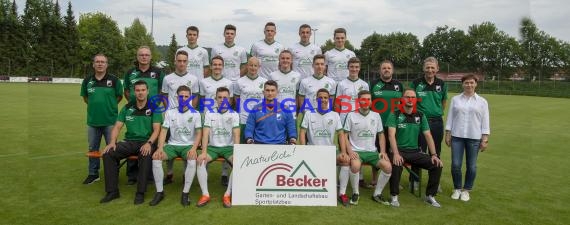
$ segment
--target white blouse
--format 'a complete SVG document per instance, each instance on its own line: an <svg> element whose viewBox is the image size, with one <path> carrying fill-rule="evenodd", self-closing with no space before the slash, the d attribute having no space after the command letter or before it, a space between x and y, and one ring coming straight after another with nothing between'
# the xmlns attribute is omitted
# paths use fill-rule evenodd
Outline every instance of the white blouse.
<svg viewBox="0 0 570 225"><path fill-rule="evenodd" d="M453 97L448 112L445 130L450 130L452 136L456 137L474 139L481 139L483 134L490 135L489 114L488 104L486 100L475 93L473 96L469 97L463 93Z"/></svg>

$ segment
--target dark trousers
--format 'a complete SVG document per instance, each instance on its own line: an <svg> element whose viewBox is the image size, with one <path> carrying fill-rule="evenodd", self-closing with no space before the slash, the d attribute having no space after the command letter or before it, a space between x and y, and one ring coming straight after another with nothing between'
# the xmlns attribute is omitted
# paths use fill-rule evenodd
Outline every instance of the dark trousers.
<svg viewBox="0 0 570 225"><path fill-rule="evenodd" d="M436 117L434 118L428 118L428 122L431 134L434 141L435 148L438 158L442 158L440 157L441 151L441 146L443 138L444 132L443 121L441 117ZM419 136L419 146L422 152L427 153L429 153L427 142L422 132ZM413 170L416 174L420 174L420 169L416 167L412 167L412 172ZM413 181L412 177L410 177L410 181Z"/></svg>
<svg viewBox="0 0 570 225"><path fill-rule="evenodd" d="M436 196L442 171L442 168L432 163L431 158L429 155L419 151L399 151L400 155L404 159L404 163L408 163L414 166L428 170L429 177L427 186L426 191L426 195ZM390 180L390 191L391 195L399 195L399 187L403 166L397 166L392 163L392 174ZM393 163L393 154L389 154L390 160Z"/></svg>
<svg viewBox="0 0 570 225"><path fill-rule="evenodd" d="M103 155L104 170L105 178L105 192L119 192L118 186L119 166L121 160L129 156L134 155L138 155L138 163L139 169L137 173L137 192L143 193L146 192L147 180L151 172L152 164L152 154L157 149L153 144L151 154L143 157L139 149L147 142L131 141L123 141L116 144L116 148L114 151L110 151Z"/></svg>

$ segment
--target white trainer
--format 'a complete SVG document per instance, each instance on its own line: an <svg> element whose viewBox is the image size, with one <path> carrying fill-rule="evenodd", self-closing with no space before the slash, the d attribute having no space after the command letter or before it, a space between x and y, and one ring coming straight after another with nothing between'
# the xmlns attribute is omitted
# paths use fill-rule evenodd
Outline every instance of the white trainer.
<svg viewBox="0 0 570 225"><path fill-rule="evenodd" d="M399 207L400 205L399 201L398 200L398 196L392 196L391 199L390 205L394 207Z"/></svg>
<svg viewBox="0 0 570 225"><path fill-rule="evenodd" d="M461 194L461 190L459 189L455 189L452 194L451 197L452 199L457 200L460 198Z"/></svg>
<svg viewBox="0 0 570 225"><path fill-rule="evenodd" d="M426 201L425 199L426 203L427 203L435 207L440 208L441 206L435 199L433 196L429 195L426 197Z"/></svg>
<svg viewBox="0 0 570 225"><path fill-rule="evenodd" d="M466 202L470 200L470 198L469 191L462 191L461 194L460 200L461 198L461 200Z"/></svg>

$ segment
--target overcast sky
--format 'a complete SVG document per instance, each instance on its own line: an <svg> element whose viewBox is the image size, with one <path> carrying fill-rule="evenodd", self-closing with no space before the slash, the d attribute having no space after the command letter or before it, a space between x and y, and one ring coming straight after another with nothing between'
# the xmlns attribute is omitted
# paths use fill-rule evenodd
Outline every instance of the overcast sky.
<svg viewBox="0 0 570 225"><path fill-rule="evenodd" d="M412 32L421 40L438 26L448 25L466 31L470 25L491 21L501 30L518 39L519 24L522 17L530 16L540 29L557 38L566 41L570 40L570 12L567 0L429 0L405 0L401 1L391 0L278 0L154 0L154 24L153 35L157 44L166 45L170 42L170 36L175 33L179 44L188 44L184 37L186 27L194 25L200 28L199 45L206 47L223 42L223 27L229 23L237 26L237 44L249 48L254 41L263 39L263 25L270 20L277 24L277 33L276 40L287 46L299 41L298 28L301 24L306 23L317 29L315 42L320 45L332 37L333 30L338 27L345 27L348 32L347 37L358 49L363 39L374 32L385 34L393 32ZM111 16L118 24L121 30L130 25L135 18L139 18L150 32L151 22L152 0L73 0L72 5L78 21L80 14L98 11ZM26 0L17 0L17 4L22 11ZM59 0L63 11L67 7L67 1Z"/></svg>

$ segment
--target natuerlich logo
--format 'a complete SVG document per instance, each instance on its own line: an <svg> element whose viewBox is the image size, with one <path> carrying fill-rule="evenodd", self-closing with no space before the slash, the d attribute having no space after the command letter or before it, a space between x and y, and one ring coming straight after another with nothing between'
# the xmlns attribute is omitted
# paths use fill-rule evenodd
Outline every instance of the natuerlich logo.
<svg viewBox="0 0 570 225"><path fill-rule="evenodd" d="M295 167L285 163L277 163L270 165L261 172L257 179L256 187L257 186L256 191L264 191L268 192L279 191L308 192L327 192L326 186L328 179L324 178L320 178L315 174L307 163L304 160ZM268 179L275 182L264 182L269 177L273 177L276 179ZM305 167L305 171L301 169Z"/></svg>

